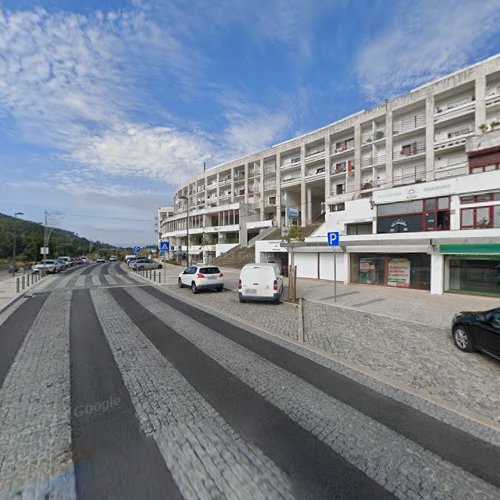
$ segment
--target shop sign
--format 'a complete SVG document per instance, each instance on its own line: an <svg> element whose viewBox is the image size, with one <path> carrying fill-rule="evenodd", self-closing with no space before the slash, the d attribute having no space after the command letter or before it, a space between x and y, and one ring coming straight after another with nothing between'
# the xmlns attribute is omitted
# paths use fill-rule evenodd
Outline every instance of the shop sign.
<svg viewBox="0 0 500 500"><path fill-rule="evenodd" d="M409 288L410 284L410 278L411 264L409 259L405 258L390 258L388 265L388 275L387 284L388 286Z"/></svg>
<svg viewBox="0 0 500 500"><path fill-rule="evenodd" d="M360 272L367 272L373 270L375 270L375 265L371 260L365 259L360 259L360 261L359 268Z"/></svg>
<svg viewBox="0 0 500 500"><path fill-rule="evenodd" d="M417 232L422 230L422 216L419 214L416 215L394 216L379 216L377 222L377 233L394 233Z"/></svg>
<svg viewBox="0 0 500 500"><path fill-rule="evenodd" d="M298 209L294 208L287 208L287 215L288 219L298 219L300 216L300 212Z"/></svg>

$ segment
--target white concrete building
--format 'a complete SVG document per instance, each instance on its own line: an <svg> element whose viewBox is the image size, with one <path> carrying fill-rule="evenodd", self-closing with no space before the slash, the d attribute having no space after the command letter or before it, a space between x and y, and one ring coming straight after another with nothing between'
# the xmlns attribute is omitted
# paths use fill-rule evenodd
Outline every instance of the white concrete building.
<svg viewBox="0 0 500 500"><path fill-rule="evenodd" d="M189 203L191 253L224 245L221 251L250 239L266 228L300 223L303 227L323 219L325 223L308 238L296 258L299 276L333 279L330 250L326 246L326 231L341 231L343 256L338 258L337 279L348 282L419 288L438 293L449 290L499 294L500 276L500 56L496 56L413 90L406 95L254 154L210 169L179 188L174 197L174 215L165 220L161 236L181 250L186 248L186 208ZM256 260L281 260L285 268L287 260L278 242L257 241Z"/></svg>

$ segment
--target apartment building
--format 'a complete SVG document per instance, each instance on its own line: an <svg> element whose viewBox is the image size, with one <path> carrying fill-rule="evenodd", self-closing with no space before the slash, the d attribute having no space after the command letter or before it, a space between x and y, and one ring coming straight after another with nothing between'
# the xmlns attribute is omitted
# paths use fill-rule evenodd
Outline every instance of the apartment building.
<svg viewBox="0 0 500 500"><path fill-rule="evenodd" d="M222 252L241 242L246 242L271 226L308 225L319 220L325 223L305 242L304 257L298 257L299 275L331 279L331 255L327 256L325 230L334 228L342 233L344 259L337 278L343 281L420 288L439 293L446 290L473 290L479 275L488 276L490 293L498 293L500 223L500 54L413 90L408 94L259 152L210 169L179 187L174 197L173 215L165 219L161 236L179 250L186 250L186 210L189 205L190 253ZM256 242L257 260L286 259L276 242ZM475 278L465 276L472 267ZM325 255L323 264L320 256L312 257L314 253Z"/></svg>

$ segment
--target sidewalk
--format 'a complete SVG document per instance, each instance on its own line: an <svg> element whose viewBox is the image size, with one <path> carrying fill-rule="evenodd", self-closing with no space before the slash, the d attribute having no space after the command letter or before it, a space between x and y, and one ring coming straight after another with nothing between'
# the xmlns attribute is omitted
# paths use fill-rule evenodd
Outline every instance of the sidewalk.
<svg viewBox="0 0 500 500"><path fill-rule="evenodd" d="M40 279L32 284L31 283L31 274L23 274L22 271L15 274L16 276L2 274L0 281L0 312L12 302L29 290L38 286L42 281L45 282L48 278ZM22 277L25 276L25 287L23 291L22 287ZM19 292L17 292L17 288L16 281L19 277Z"/></svg>
<svg viewBox="0 0 500 500"><path fill-rule="evenodd" d="M431 327L449 329L454 315L458 312L466 310L485 310L500 307L500 298L484 297L456 294L432 295L426 291L353 284L345 285L337 282L337 303L334 302L333 282L329 281L300 278L297 281L297 296L308 300L330 305L412 322Z"/></svg>

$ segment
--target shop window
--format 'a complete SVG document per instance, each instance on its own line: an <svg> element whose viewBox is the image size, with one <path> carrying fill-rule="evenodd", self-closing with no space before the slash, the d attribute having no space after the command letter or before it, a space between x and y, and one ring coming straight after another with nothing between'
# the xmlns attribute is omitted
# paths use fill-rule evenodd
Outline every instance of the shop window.
<svg viewBox="0 0 500 500"><path fill-rule="evenodd" d="M485 193L474 195L469 195L460 197L461 204L482 203L490 201L500 201L500 191L496 192Z"/></svg>
<svg viewBox="0 0 500 500"><path fill-rule="evenodd" d="M422 213L422 200L415 200L413 201L405 202L388 204L378 205L378 215L396 215L416 213Z"/></svg>
<svg viewBox="0 0 500 500"><path fill-rule="evenodd" d="M450 278L449 279L449 291L455 291L500 296L500 259L497 257L479 257L461 258L449 257Z"/></svg>
<svg viewBox="0 0 500 500"><path fill-rule="evenodd" d="M472 174L500 170L500 164L489 164L491 165L481 166L477 166L471 167L470 172Z"/></svg>
<svg viewBox="0 0 500 500"><path fill-rule="evenodd" d="M494 208L496 209L496 207L491 207L483 207L464 209L461 210L461 229L481 229L490 228L494 227L493 221L494 217Z"/></svg>

